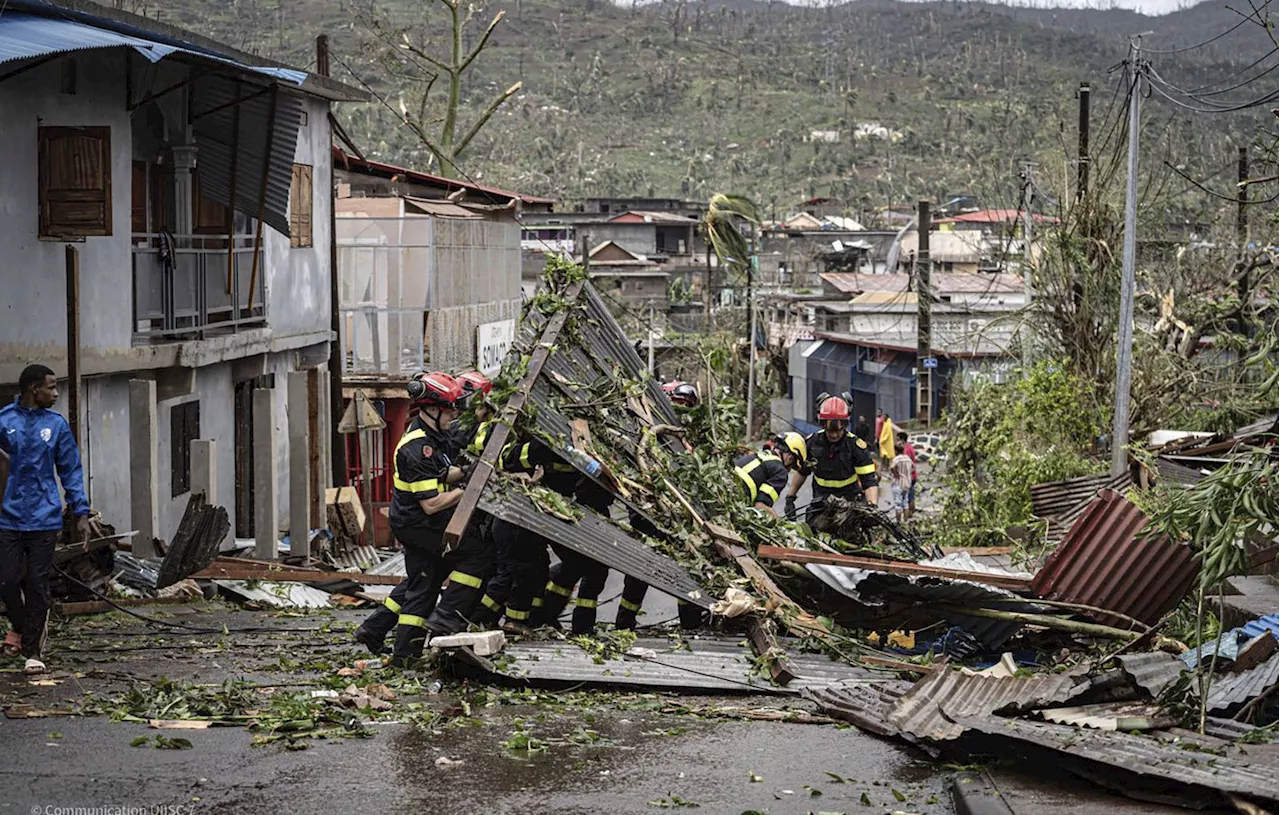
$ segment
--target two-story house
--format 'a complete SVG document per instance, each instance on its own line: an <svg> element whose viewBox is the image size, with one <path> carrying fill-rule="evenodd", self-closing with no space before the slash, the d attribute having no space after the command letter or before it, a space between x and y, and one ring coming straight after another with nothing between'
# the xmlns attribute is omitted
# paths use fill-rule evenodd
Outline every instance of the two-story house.
<svg viewBox="0 0 1280 815"><path fill-rule="evenodd" d="M0 285L0 380L11 394L23 366L39 361L68 376L59 405L78 431L91 501L117 529L138 529L142 552L152 537L172 538L193 485L192 441L211 440L215 451L200 477L212 479L217 503L229 508L237 537L254 536L254 493L274 481L273 529L289 527L290 465L307 467L312 487L307 498L314 523L328 470L329 405L325 382L332 340L330 105L364 100L366 94L325 77L280 65L159 22L82 0L8 0L0 16ZM306 456L289 445L300 416L310 416ZM316 372L300 391L286 375L298 371Z"/></svg>

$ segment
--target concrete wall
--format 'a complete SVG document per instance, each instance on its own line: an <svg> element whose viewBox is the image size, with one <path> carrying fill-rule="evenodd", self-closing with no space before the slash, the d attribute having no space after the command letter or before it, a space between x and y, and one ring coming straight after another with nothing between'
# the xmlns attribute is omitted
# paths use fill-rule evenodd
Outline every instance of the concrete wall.
<svg viewBox="0 0 1280 815"><path fill-rule="evenodd" d="M124 106L124 54L119 50L82 53L76 57L78 84L76 95L61 94L62 60L55 60L0 83L0 227L0 247L5 255L0 270L0 359L22 366L38 360L60 370L65 368L65 243L38 240L38 126L110 126L113 235L87 238L81 244L81 301L94 307L84 309L80 325L85 345L107 352L127 352L132 342L132 285L130 237L130 187L132 144L130 117Z"/></svg>
<svg viewBox="0 0 1280 815"><path fill-rule="evenodd" d="M276 336L289 336L329 330L330 326L330 256L332 196L330 190L331 154L330 147L331 137L327 116L328 106L325 101L307 98L304 103L308 123L299 132L294 162L312 166L312 221L313 243L311 247L290 248L289 238L269 228L264 229L266 280L269 325Z"/></svg>
<svg viewBox="0 0 1280 815"><path fill-rule="evenodd" d="M656 225L643 223L625 224L601 223L577 226L579 236L588 235L590 245L594 247L606 241L613 241L629 251L643 255L651 255L656 253Z"/></svg>

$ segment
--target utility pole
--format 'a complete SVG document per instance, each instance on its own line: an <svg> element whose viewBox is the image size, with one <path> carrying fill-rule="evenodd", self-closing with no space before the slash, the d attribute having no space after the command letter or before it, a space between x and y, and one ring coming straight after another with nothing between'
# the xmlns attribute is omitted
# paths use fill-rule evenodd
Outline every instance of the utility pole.
<svg viewBox="0 0 1280 815"><path fill-rule="evenodd" d="M1236 228L1237 254L1241 264L1241 273L1237 283L1237 292L1240 303L1240 315L1239 328L1242 335L1248 337L1250 332L1247 316L1247 308L1251 290L1251 275L1244 260L1248 242L1248 226L1246 213L1247 197L1247 182L1249 170L1249 159L1247 147L1240 147L1238 151L1237 218Z"/></svg>
<svg viewBox="0 0 1280 815"><path fill-rule="evenodd" d="M746 414L746 441L750 441L752 432L754 415L755 378L756 366L756 311L753 296L753 282L755 267L757 259L754 249L754 236L753 236L751 256L747 260L747 291L749 363Z"/></svg>
<svg viewBox="0 0 1280 815"><path fill-rule="evenodd" d="M1078 137L1077 188L1077 201L1082 201L1088 189L1090 160L1089 153L1090 98L1091 86L1087 81L1080 85L1078 93L1079 108Z"/></svg>
<svg viewBox="0 0 1280 815"><path fill-rule="evenodd" d="M1030 307L1037 291L1032 287L1032 203L1036 181L1032 176L1036 168L1036 161L1023 161L1023 295L1026 301L1025 306ZM1032 340L1029 326L1023 322L1023 365L1029 367L1032 362Z"/></svg>
<svg viewBox="0 0 1280 815"><path fill-rule="evenodd" d="M1136 235L1140 117L1143 91L1143 68L1140 55L1140 36L1131 40L1129 67L1130 74L1128 159L1125 210L1125 223L1122 250L1122 280L1118 330L1117 357L1117 373L1114 404L1115 412L1113 420L1111 473L1113 477L1121 476L1127 469L1127 447L1129 440L1129 417L1132 373L1133 317L1135 293Z"/></svg>
<svg viewBox="0 0 1280 815"><path fill-rule="evenodd" d="M923 420L926 427L931 426L932 400L932 367L925 367L933 363L931 336L931 314L932 296L929 241L929 234L931 230L931 213L929 200L921 200L918 205L917 227L918 237L915 272L916 276L918 346L916 370L917 382L917 417Z"/></svg>

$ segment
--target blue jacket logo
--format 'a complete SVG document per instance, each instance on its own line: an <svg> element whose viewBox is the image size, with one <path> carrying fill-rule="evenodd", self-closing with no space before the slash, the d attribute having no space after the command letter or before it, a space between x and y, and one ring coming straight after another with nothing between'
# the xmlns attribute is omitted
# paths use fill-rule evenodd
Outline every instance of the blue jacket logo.
<svg viewBox="0 0 1280 815"><path fill-rule="evenodd" d="M45 442L49 442L52 436L52 430L47 427L41 429L40 434L41 439Z"/></svg>

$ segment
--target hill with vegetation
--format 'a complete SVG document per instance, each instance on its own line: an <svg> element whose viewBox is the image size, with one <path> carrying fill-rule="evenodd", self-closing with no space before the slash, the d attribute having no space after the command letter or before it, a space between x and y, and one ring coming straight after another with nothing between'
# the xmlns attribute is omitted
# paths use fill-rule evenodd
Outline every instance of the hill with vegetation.
<svg viewBox="0 0 1280 815"><path fill-rule="evenodd" d="M1156 18L1122 10L1029 9L976 3L863 0L817 8L754 0L675 0L635 5L594 0L503 0L479 6L466 39L474 43L495 11L507 13L463 83L464 124L497 93L519 80L524 86L483 129L460 162L468 177L570 202L593 194L704 198L718 190L755 197L766 214L783 214L804 197L829 196L848 201L852 213L869 219L877 206L974 194L989 206L1018 206L1020 161L1038 160L1040 186L1060 198L1071 175L1076 135L1076 91L1082 81L1094 86L1094 153L1109 156L1123 143L1122 70L1130 34L1145 33L1143 46L1173 52L1228 32L1203 47L1150 57L1164 79L1184 87L1226 88L1274 64L1273 42L1265 31L1216 0ZM363 23L372 18L413 28L413 40L446 45L450 32L443 6L429 0L179 0L166 4L159 16L238 46L302 66L314 64L313 36L324 31L332 38L335 78L374 89L386 102L343 106L337 114L367 156L425 169L431 156L395 113L403 97L411 105L422 74L397 69ZM1168 164L1192 179L1211 179L1235 161L1235 150L1274 128L1273 104L1232 113L1198 114L1153 97L1144 116L1144 164L1150 188L1172 195L1188 185ZM1276 88L1274 68L1269 75L1220 99L1258 96ZM1211 199L1184 196L1177 205L1185 218L1202 217ZM1228 190L1230 175L1216 179Z"/></svg>

